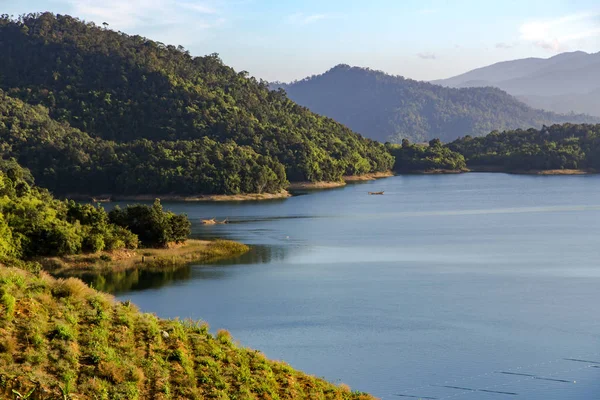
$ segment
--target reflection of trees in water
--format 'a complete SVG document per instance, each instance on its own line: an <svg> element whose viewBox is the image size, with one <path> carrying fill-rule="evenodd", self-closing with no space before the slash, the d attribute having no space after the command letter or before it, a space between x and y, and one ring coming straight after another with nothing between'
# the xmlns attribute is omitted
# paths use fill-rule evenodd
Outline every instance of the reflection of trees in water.
<svg viewBox="0 0 600 400"><path fill-rule="evenodd" d="M189 265L177 268L157 270L133 270L100 274L85 274L80 278L98 290L114 294L132 291L139 291L147 289L155 289L168 285L173 282L194 279L216 280L226 278L231 275L225 266L262 264L283 261L290 248L279 246L253 246L249 252L237 258L218 261L213 263L200 265ZM205 266L221 266L225 268L213 268L204 270L200 273L193 274L194 270L201 269Z"/></svg>
<svg viewBox="0 0 600 400"><path fill-rule="evenodd" d="M280 246L266 246L256 245L251 247L251 251L233 259L229 259L217 261L212 265L229 265L260 264L264 264L283 261L289 253L290 249L288 247Z"/></svg>
<svg viewBox="0 0 600 400"><path fill-rule="evenodd" d="M128 271L114 272L103 274L90 274L82 276L81 279L96 289L113 294L129 291L135 291L153 288L158 288L166 285L171 282L190 279L191 273L191 268L190 265L167 270L154 271L150 270L141 270L137 269Z"/></svg>

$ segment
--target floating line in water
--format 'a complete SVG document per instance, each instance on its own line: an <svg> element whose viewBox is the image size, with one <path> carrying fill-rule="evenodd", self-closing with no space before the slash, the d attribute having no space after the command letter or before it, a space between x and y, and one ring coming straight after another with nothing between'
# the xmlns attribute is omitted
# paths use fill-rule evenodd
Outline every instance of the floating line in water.
<svg viewBox="0 0 600 400"><path fill-rule="evenodd" d="M519 394L512 392L499 391L484 389L480 389L477 391L483 392L499 394L511 395L515 396Z"/></svg>
<svg viewBox="0 0 600 400"><path fill-rule="evenodd" d="M410 395L398 394L394 394L394 396L409 398L413 398L429 400L436 400L439 398L435 397L419 396Z"/></svg>
<svg viewBox="0 0 600 400"><path fill-rule="evenodd" d="M448 385L432 385L434 386L459 390L473 392L482 392L499 394L510 395L514 395L512 396L518 395L517 393L513 392L499 391L487 389L476 389L464 387Z"/></svg>
<svg viewBox="0 0 600 400"><path fill-rule="evenodd" d="M570 383L574 383L572 382L574 381L561 379L547 378L536 376L534 376L533 379L540 380L553 381L557 382Z"/></svg>
<svg viewBox="0 0 600 400"><path fill-rule="evenodd" d="M512 372L504 371L500 371L496 373L511 375L522 376L531 377L535 377L536 375L521 373Z"/></svg>
<svg viewBox="0 0 600 400"><path fill-rule="evenodd" d="M475 375L457 378L444 381L443 384L448 384L474 380L495 374L500 374L511 375L522 378L520 379L486 387L486 389L478 389L477 391L487 392L493 388L500 388L529 381L534 379L543 380L549 380L564 383L575 383L569 380L546 378L531 374L510 371L529 370L543 366L555 365L563 361L574 361L589 364L579 368L568 369L548 374L550 376L583 370L589 368L593 368L600 369L600 362L583 359L573 358L562 358L553 359L532 364L519 366L511 368L507 371L492 371ZM443 385L426 384L421 386L405 389L405 392L417 392L433 387L447 387ZM474 389L464 388L469 389L454 394L435 398L439 400L465 396ZM396 396L410 398L416 398L431 399L431 397L415 396L399 394L393 394ZM600 353L589 353L587 357L599 357ZM509 391L497 394L513 395L519 395L516 393ZM463 389L460 385L455 387ZM505 388L510 390L511 388Z"/></svg>
<svg viewBox="0 0 600 400"><path fill-rule="evenodd" d="M564 360L578 362L580 362L592 364L596 364L600 365L600 362L596 361L592 361L579 359L569 358L564 358Z"/></svg>
<svg viewBox="0 0 600 400"><path fill-rule="evenodd" d="M466 391L477 391L477 389L468 388L464 387L447 385L431 385L434 386L446 388L449 388L454 389Z"/></svg>

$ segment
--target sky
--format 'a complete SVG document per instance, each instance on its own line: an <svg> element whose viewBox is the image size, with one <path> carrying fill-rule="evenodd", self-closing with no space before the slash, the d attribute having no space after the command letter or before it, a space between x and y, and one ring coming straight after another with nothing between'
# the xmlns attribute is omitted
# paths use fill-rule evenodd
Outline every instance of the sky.
<svg viewBox="0 0 600 400"><path fill-rule="evenodd" d="M270 81L290 81L321 73L341 63L370 68L419 80L429 80L445 78L500 61L530 57L547 58L562 52L580 50L591 53L600 52L600 2L596 0L298 0L0 0L0 12L16 16L24 13L48 11L70 15L99 24L106 22L111 29L144 36L167 44L182 45L194 56L219 53L224 62L239 71L247 71L253 76Z"/></svg>

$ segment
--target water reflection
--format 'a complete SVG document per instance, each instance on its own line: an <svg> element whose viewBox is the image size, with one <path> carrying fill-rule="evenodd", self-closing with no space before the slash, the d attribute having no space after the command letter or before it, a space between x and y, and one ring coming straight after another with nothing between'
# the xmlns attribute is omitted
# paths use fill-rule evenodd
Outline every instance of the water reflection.
<svg viewBox="0 0 600 400"><path fill-rule="evenodd" d="M80 277L84 281L97 290L114 294L160 288L177 282L193 279L204 279L213 280L226 278L228 272L227 269L214 269L206 270L199 274L193 274L194 270L201 268L204 269L208 266L246 265L267 264L273 262L283 262L290 249L282 246L265 246L255 245L248 253L236 258L217 261L209 264L199 265L192 264L172 269L150 270L142 270L138 269L118 272L109 272L101 274L86 274Z"/></svg>

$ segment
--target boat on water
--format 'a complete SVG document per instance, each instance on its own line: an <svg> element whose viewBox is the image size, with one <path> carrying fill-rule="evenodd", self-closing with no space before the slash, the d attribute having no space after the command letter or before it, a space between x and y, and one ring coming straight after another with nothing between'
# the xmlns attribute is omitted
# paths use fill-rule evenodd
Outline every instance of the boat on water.
<svg viewBox="0 0 600 400"><path fill-rule="evenodd" d="M219 221L215 219L217 218L211 218L213 219L208 219L202 220L202 224L207 225L226 224L228 223L228 219L226 218L225 220Z"/></svg>
<svg viewBox="0 0 600 400"><path fill-rule="evenodd" d="M110 197L102 198L94 198L93 196L92 201L92 202L97 203L106 203L111 202L111 198Z"/></svg>
<svg viewBox="0 0 600 400"><path fill-rule="evenodd" d="M381 192L368 192L369 195L383 195L384 193L384 191L379 191Z"/></svg>

